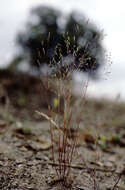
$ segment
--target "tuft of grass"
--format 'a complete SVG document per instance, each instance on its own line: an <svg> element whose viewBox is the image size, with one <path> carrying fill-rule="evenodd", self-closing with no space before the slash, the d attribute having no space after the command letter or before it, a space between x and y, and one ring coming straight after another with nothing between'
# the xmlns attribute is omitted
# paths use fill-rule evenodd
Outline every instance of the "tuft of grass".
<svg viewBox="0 0 125 190"><path fill-rule="evenodd" d="M75 126L73 129L72 122L72 115L74 110L71 109L72 96L71 95L71 85L70 83L70 88L60 80L58 81L58 98L55 100L56 106L60 106L59 105L60 98L63 93L64 101L64 111L62 116L61 121L57 113L57 117L52 118L45 114L41 112L36 111L37 113L46 119L50 122L50 131L52 147L52 165L56 173L58 181L64 185L62 186L68 187L66 186L70 187L72 186L71 179L71 165L74 157L74 153L76 152L77 139L76 136L78 136L79 125L81 120L77 118L76 123L75 121ZM72 131L75 130L75 137L72 137ZM57 108L60 109L59 107Z"/></svg>
<svg viewBox="0 0 125 190"><path fill-rule="evenodd" d="M65 61L62 68L61 62L57 63L53 57L53 61L56 65L56 70L50 78L49 76L47 81L46 88L50 86L51 82L48 82L53 79L57 90L53 92L57 95L52 101L53 106L52 107L48 101L48 106L49 116L42 112L36 111L36 113L48 120L50 123L50 132L52 148L51 151L52 165L56 173L57 179L54 183L57 182L61 183L63 188L64 187L71 189L73 184L71 173L72 164L74 157L74 153L76 154L77 137L78 137L80 122L83 121L83 109L80 110L79 108L84 105L86 98L86 94L89 83L89 76L86 81L83 85L83 93L82 97L80 97L78 102L71 106L72 102L72 85L73 85L72 81L71 76L74 70L79 70L81 66L85 62L87 68L86 52L85 53L80 60L80 64L77 69L75 65L71 67ZM97 182L96 175L96 169L90 169L84 160L84 165L88 171L92 180L93 184L93 190L99 190L99 186ZM101 139L98 143L105 150L107 145L105 139ZM69 50L70 39L66 40L67 48L67 53L69 52L68 62L70 57L70 48ZM119 182L123 173L122 171L118 177L118 179L115 184L112 190L114 190ZM102 109L105 104L102 105L99 101L96 104L97 110ZM63 112L61 118L59 115L62 106L63 108ZM56 54L60 47L55 47L55 53ZM79 47L75 50L73 55L77 54ZM72 137L72 131L75 130L75 136ZM63 96L63 106L60 104ZM57 112L53 115L55 107ZM60 50L60 58L62 56ZM91 67L93 71L93 69L94 65ZM74 129L72 123L74 123Z"/></svg>

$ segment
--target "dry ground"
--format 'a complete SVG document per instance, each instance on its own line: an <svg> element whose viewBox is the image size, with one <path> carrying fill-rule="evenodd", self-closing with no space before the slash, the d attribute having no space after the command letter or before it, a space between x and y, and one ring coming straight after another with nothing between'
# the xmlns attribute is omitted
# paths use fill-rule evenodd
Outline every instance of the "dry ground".
<svg viewBox="0 0 125 190"><path fill-rule="evenodd" d="M80 124L79 134L77 148L72 163L70 179L72 186L66 187L58 180L54 169L52 166L52 161L51 146L49 125L48 121L42 120L35 112L36 108L28 106L25 106L25 98L17 102L18 104L11 105L12 101L9 100L7 107L2 100L0 107L0 190L51 190L67 189L80 190L94 190L93 184L95 178L99 187L94 189L97 190L110 190L116 182L119 174L125 167L125 103L111 102L104 100L91 100L93 99L86 100L85 106L80 106L78 110L74 110L74 114L73 116L81 114L83 119ZM116 189L123 190L125 189L125 176L123 175ZM94 177L91 177L92 171L87 168L94 168ZM41 110L47 113L46 105L41 108ZM74 126L74 119L71 124ZM58 154L57 150L56 154Z"/></svg>

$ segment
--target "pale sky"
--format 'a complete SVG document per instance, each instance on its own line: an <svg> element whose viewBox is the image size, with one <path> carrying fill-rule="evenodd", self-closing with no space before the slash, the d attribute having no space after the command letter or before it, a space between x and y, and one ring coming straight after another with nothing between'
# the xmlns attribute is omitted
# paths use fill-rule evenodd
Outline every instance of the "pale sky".
<svg viewBox="0 0 125 190"><path fill-rule="evenodd" d="M0 34L0 65L5 65L9 60L12 56L16 48L15 43L15 39L16 35L22 28L28 20L28 17L31 7L40 4L46 4L51 5L60 9L63 11L68 12L72 10L77 10L86 15L89 20L99 26L100 30L104 30L104 34L106 34L104 41L105 46L109 55L111 52L111 59L113 63L111 70L111 74L109 77L109 82L106 84L108 89L114 91L118 92L116 94L120 92L121 94L123 93L125 98L125 91L124 87L125 79L125 52L124 54L125 32L125 0L20 0L22 1L14 0L1 0L0 11L0 27L1 25Z"/></svg>
<svg viewBox="0 0 125 190"><path fill-rule="evenodd" d="M123 0L67 0L23 0L19 1L15 0L1 0L0 13L0 21L2 28L1 26L0 35L0 50L1 48L0 54L0 58L2 53L3 58L5 53L9 54L9 52L5 52L8 50L11 51L11 48L14 44L14 40L15 36L14 36L22 26L28 19L29 12L31 7L36 5L39 4L47 4L59 8L64 11L71 11L72 9L76 9L80 11L81 13L83 12L88 17L90 21L98 24L100 28L104 30L104 33L108 36L106 37L105 37L104 41L108 50L112 52L113 60L120 60L121 62L125 59L124 52L124 47L125 35L124 37L125 29L125 21L124 23L125 15L125 1Z"/></svg>

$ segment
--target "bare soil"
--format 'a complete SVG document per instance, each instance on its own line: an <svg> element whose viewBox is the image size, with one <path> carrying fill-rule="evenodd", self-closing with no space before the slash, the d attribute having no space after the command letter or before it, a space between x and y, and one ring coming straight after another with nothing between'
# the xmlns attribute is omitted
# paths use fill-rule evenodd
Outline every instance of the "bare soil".
<svg viewBox="0 0 125 190"><path fill-rule="evenodd" d="M38 92L36 89L39 89L39 82L34 83L34 88L33 86L26 97L25 94L21 87L14 91L15 87L11 88L13 83L9 78L9 82L2 79L2 84L4 84L3 90L0 91L2 95L0 95L1 99L0 108L0 190L51 190L67 189L78 190L108 190L112 189L122 171L123 174L118 184L115 189L125 190L125 178L123 170L125 169L125 104L120 102L110 102L107 100L97 100L87 99L84 106L80 106L78 110L74 110L74 116L82 113L83 120L81 121L80 126L77 146L71 167L71 172L69 178L69 185L64 185L61 179L58 179L54 168L52 162L50 131L49 122L38 116L35 112L36 109L48 114L47 108L47 104L43 104L45 95ZM47 101L51 101L55 95L48 90L48 97ZM97 187L93 185L96 180ZM33 102L34 108L29 102ZM30 100L27 104L27 97ZM38 102L42 99L42 103ZM56 154L58 154L57 150Z"/></svg>

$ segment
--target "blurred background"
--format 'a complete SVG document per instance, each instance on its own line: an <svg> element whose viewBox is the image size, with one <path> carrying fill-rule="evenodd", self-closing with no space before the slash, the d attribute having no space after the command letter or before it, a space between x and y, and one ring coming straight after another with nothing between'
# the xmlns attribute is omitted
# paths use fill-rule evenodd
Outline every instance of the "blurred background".
<svg viewBox="0 0 125 190"><path fill-rule="evenodd" d="M0 23L1 27L0 34L0 67L1 69L9 67L13 69L13 65L15 65L15 61L18 62L22 61L22 68L25 72L29 67L22 58L27 57L24 52L28 51L28 57L34 51L28 48L27 42L31 45L28 40L31 36L28 39L28 33L38 22L37 18L31 16L34 14L38 15L32 11L35 7L39 7L41 6L53 8L63 15L64 18L57 21L60 25L60 31L64 29L63 27L68 19L68 15L70 15L77 20L81 22L82 14L87 24L88 23L93 23L86 25L88 33L86 32L87 36L85 40L90 42L92 41L99 51L102 57L102 59L98 56L98 52L90 51L95 58L97 62L95 70L98 70L95 77L90 77L88 89L88 95L92 97L106 97L111 99L116 98L125 101L125 90L124 86L125 78L125 67L124 62L125 58L124 47L125 36L124 38L125 26L124 22L125 14L125 4L123 0L115 1L101 0L78 0L80 1L72 0L67 1L65 0L32 0L28 1L24 0L21 1L11 0L9 2L6 0L2 0L0 8ZM88 67L86 73L86 68L80 68L84 72L76 73L75 78L75 92L81 93L82 85L85 78L84 76L90 71ZM104 39L97 39L97 43L90 38L94 32ZM52 55L52 51L49 51L49 60ZM104 51L105 57L103 57L102 50ZM98 69L98 65L102 65L99 69ZM52 22L51 17L49 22ZM31 39L35 38L33 35ZM95 29L91 29L92 26ZM32 57L32 63L34 64ZM81 56L79 53L78 57ZM46 31L41 31L44 33ZM83 48L85 46L82 44ZM31 33L35 35L37 34ZM82 43L81 41L78 43Z"/></svg>

